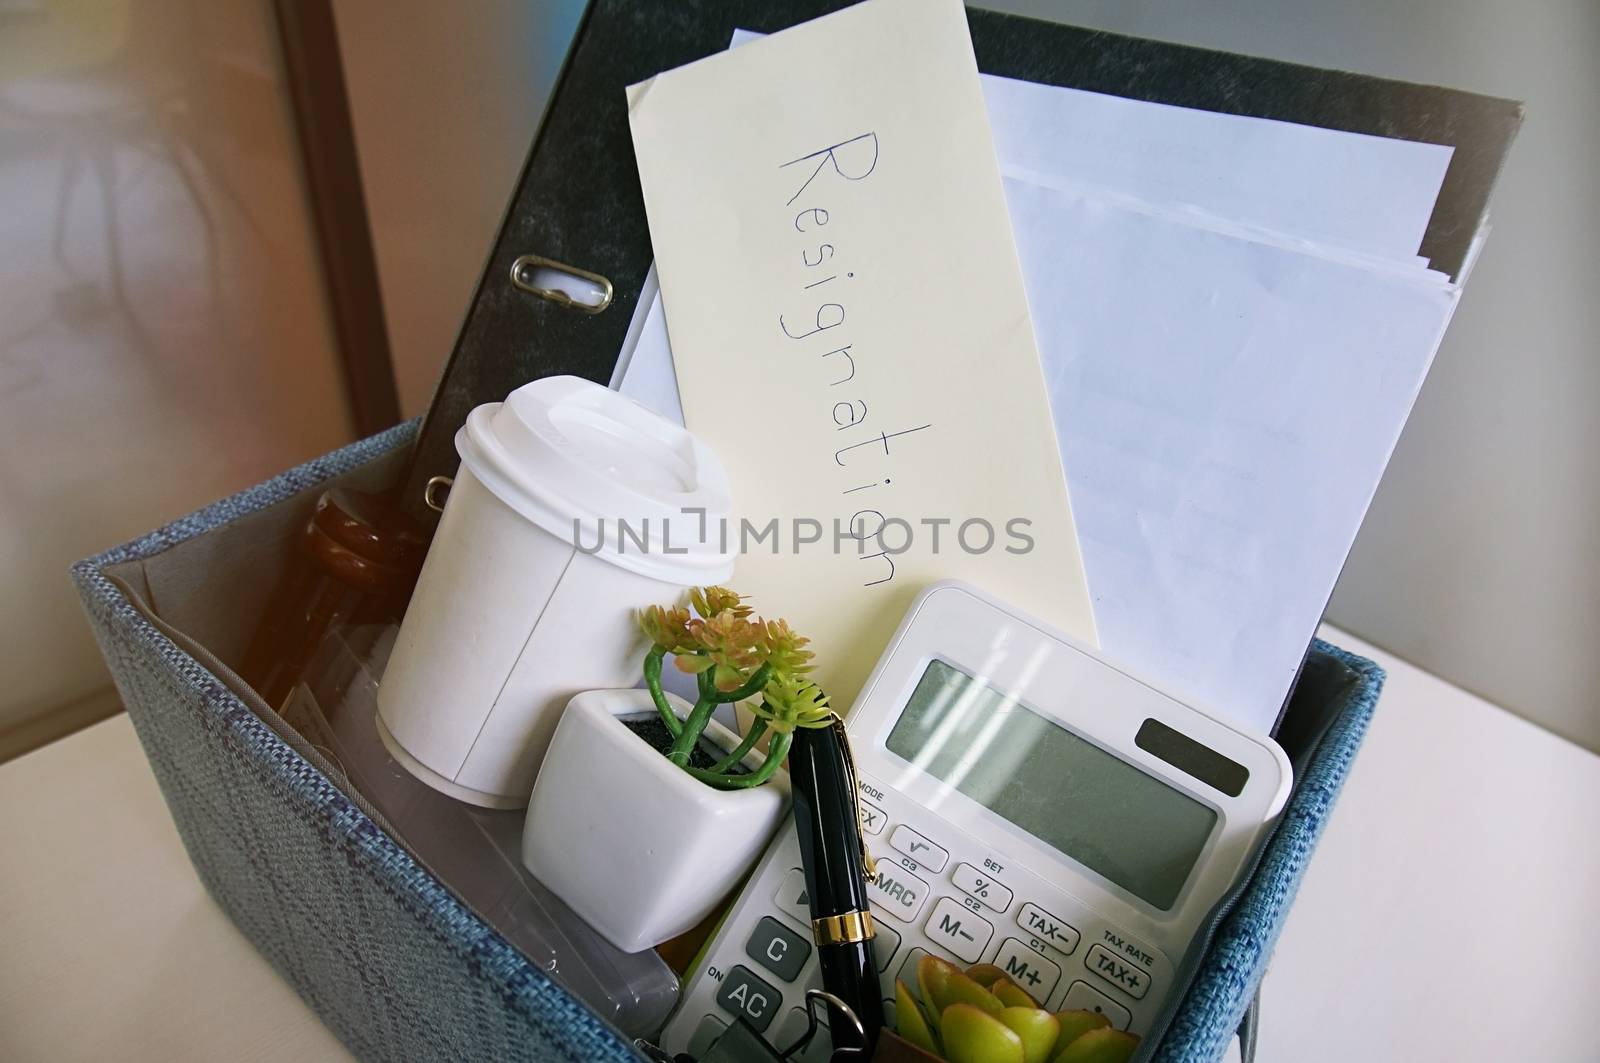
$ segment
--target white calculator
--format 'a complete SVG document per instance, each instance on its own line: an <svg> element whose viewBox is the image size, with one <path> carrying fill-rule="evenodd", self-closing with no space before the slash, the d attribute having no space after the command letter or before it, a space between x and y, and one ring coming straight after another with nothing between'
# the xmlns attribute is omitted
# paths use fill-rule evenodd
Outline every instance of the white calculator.
<svg viewBox="0 0 1600 1063"><path fill-rule="evenodd" d="M852 710L847 724L858 770L866 841L878 864L872 892L877 958L890 1021L896 977L916 991L916 962L928 952L959 964L994 963L1049 1010L1097 1010L1118 1028L1144 1037L1159 1016L1199 931L1249 863L1290 793L1291 769L1283 752L1269 739L1244 734L1134 679L1086 647L1015 612L966 584L948 582L932 585L915 601ZM821 984L793 823L779 832L711 942L662 1038L664 1049L698 1055L738 1015L782 1050L804 1033L804 991ZM801 1059L826 1060L832 1049L820 1035Z"/></svg>

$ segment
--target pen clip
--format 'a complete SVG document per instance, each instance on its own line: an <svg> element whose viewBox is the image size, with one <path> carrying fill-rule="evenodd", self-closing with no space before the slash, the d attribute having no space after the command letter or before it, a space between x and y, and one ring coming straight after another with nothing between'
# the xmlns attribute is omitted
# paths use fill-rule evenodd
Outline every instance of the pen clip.
<svg viewBox="0 0 1600 1063"><path fill-rule="evenodd" d="M866 882L870 885L877 881L876 862L868 850L865 840L866 833L860 795L860 786L853 752L845 722L836 711L830 711L830 725L834 730L844 752L846 768L857 825L857 836Z"/></svg>

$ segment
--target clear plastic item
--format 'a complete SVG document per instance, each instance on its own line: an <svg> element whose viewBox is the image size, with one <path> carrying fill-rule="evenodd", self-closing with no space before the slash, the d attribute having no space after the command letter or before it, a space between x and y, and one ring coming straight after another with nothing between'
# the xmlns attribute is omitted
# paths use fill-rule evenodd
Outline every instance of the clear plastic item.
<svg viewBox="0 0 1600 1063"><path fill-rule="evenodd" d="M612 946L537 881L520 863L523 811L482 809L450 798L417 780L388 753L376 730L376 690L398 629L393 625L332 629L284 710L286 720L344 771L347 782L385 818L410 850L484 920L571 993L630 1037L652 1037L664 1025L678 999L679 978L652 949L629 955Z"/></svg>

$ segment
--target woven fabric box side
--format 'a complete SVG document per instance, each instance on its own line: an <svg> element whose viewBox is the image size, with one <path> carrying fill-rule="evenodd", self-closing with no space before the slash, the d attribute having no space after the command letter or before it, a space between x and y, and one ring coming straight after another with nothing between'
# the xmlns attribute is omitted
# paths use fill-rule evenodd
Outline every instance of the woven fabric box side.
<svg viewBox="0 0 1600 1063"><path fill-rule="evenodd" d="M244 933L356 1054L369 1059L637 1059L621 1036L537 969L465 906L210 672L153 626L102 569L146 558L329 481L413 442L417 426L408 424L334 452L73 567L73 575L98 639L192 860L207 888ZM1247 888L1218 927L1211 949L1153 1058L1166 1063L1220 1060L1252 1000L1310 857L1366 730L1384 678L1374 663L1318 641L1306 668L1322 674L1309 695L1327 703L1322 715L1332 721L1299 767L1298 787Z"/></svg>
<svg viewBox="0 0 1600 1063"><path fill-rule="evenodd" d="M1370 723L1386 675L1380 665L1320 640L1315 641L1301 682L1315 681L1315 696L1333 699L1326 716L1332 721L1302 762L1298 760L1295 790L1260 859L1249 884L1217 928L1204 962L1153 1057L1159 1063L1211 1063L1222 1058L1253 1002L1308 865Z"/></svg>
<svg viewBox="0 0 1600 1063"><path fill-rule="evenodd" d="M73 573L92 626L192 861L209 892L243 932L358 1057L376 1060L623 1060L637 1058L622 1037L543 974L467 908L212 674L155 628L102 572L103 567L149 556L324 482L412 441L417 427L411 423L342 449L75 566Z"/></svg>

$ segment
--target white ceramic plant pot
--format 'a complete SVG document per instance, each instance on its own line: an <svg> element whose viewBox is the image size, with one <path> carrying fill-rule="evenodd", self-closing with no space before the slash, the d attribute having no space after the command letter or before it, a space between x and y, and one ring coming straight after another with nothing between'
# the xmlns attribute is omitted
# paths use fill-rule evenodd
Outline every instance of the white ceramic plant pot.
<svg viewBox="0 0 1600 1063"><path fill-rule="evenodd" d="M615 946L629 953L645 950L694 928L747 873L782 821L790 802L787 774L780 770L767 784L746 790L720 791L695 779L630 730L620 718L654 710L648 690L585 691L572 699L562 715L533 790L523 836L522 859L529 870ZM718 745L732 750L739 737L713 720L705 735ZM679 697L667 695L681 719L691 707ZM753 770L765 757L754 750L744 761Z"/></svg>

